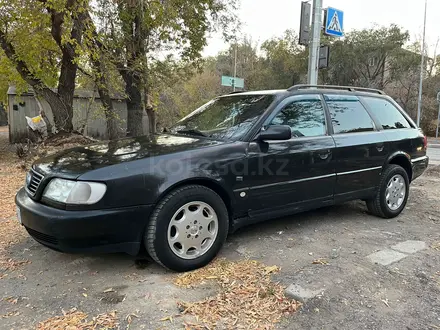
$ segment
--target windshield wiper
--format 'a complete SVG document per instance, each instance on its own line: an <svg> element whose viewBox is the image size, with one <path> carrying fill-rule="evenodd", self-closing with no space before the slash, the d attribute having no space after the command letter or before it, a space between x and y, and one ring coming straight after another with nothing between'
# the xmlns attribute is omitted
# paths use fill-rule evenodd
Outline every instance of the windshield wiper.
<svg viewBox="0 0 440 330"><path fill-rule="evenodd" d="M199 130L195 129L187 129L183 130L178 130L177 133L184 134L188 134L200 136L207 137L208 135Z"/></svg>

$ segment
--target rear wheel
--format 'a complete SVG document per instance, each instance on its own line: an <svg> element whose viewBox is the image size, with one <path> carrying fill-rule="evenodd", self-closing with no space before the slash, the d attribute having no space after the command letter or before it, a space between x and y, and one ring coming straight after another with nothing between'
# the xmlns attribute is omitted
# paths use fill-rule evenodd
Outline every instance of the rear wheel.
<svg viewBox="0 0 440 330"><path fill-rule="evenodd" d="M407 172L400 165L391 164L386 167L383 172L381 178L380 185L375 197L372 199L367 201L368 210L374 215L385 218L393 218L400 214L405 207L408 198L409 190L409 181Z"/></svg>
<svg viewBox="0 0 440 330"><path fill-rule="evenodd" d="M165 267L177 271L189 271L203 266L210 262L217 254L221 248L227 236L229 223L228 211L221 197L212 190L206 187L198 185L189 185L174 190L162 199L156 207L151 217L145 235L144 240L148 252L153 259Z"/></svg>

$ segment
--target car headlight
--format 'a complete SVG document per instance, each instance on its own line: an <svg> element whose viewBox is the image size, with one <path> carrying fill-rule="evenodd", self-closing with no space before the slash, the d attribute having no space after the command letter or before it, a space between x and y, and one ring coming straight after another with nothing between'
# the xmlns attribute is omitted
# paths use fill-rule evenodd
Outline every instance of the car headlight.
<svg viewBox="0 0 440 330"><path fill-rule="evenodd" d="M50 181L45 190L43 196L49 199L59 202L69 204L94 204L101 200L106 191L106 185L101 183L80 181L74 181L56 178Z"/></svg>

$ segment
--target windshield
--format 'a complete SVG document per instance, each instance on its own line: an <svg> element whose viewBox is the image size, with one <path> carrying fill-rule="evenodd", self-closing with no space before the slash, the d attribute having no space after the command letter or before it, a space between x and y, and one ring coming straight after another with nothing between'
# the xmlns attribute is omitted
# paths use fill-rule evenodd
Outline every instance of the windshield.
<svg viewBox="0 0 440 330"><path fill-rule="evenodd" d="M232 95L225 97L220 97L212 100L182 119L169 129L173 133L186 134L204 136L224 140L237 140L244 136L273 101L275 95Z"/></svg>

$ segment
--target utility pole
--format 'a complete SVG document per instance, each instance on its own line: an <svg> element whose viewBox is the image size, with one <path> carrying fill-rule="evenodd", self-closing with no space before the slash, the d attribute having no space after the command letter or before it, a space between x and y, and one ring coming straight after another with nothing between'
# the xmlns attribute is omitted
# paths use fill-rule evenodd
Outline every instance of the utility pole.
<svg viewBox="0 0 440 330"><path fill-rule="evenodd" d="M436 138L438 138L439 123L440 119L440 104L439 102L439 107L437 119L436 134Z"/></svg>
<svg viewBox="0 0 440 330"><path fill-rule="evenodd" d="M236 87L236 82L235 84L237 73L237 42L236 40L235 46L235 50L234 54L235 52L234 59L234 75L233 90L235 93Z"/></svg>
<svg viewBox="0 0 440 330"><path fill-rule="evenodd" d="M322 0L313 0L312 19L312 38L309 44L309 51L308 74L308 84L317 85L318 81L318 63L320 43L320 38L322 23Z"/></svg>
<svg viewBox="0 0 440 330"><path fill-rule="evenodd" d="M425 38L426 24L427 4L427 0L425 0L424 24L423 27L423 35L421 49L421 57L420 78L419 88L418 103L417 122L417 126L420 126L421 115L422 99L423 80L424 76L424 67L425 47Z"/></svg>
<svg viewBox="0 0 440 330"><path fill-rule="evenodd" d="M437 100L439 104L439 107L437 119L436 134L436 138L438 138L439 123L440 119L440 92L438 92L437 96Z"/></svg>

